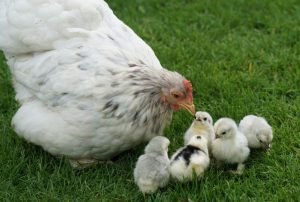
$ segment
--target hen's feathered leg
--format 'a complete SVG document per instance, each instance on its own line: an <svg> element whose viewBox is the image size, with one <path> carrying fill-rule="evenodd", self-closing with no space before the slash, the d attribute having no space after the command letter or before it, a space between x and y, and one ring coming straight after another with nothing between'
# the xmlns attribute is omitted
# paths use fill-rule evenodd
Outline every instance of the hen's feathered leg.
<svg viewBox="0 0 300 202"><path fill-rule="evenodd" d="M100 164L113 164L113 162L111 160L103 161L95 159L69 159L70 165L74 168L78 169L82 169L94 166Z"/></svg>

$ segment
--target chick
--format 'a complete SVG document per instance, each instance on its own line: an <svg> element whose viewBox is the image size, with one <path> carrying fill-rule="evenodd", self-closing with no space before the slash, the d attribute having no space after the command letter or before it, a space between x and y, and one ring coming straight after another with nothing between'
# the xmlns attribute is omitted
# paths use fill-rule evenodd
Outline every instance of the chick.
<svg viewBox="0 0 300 202"><path fill-rule="evenodd" d="M170 178L169 167L170 162L167 154L170 141L165 137L160 136L156 136L149 142L145 149L145 154L140 156L136 164L134 171L134 178L135 182L143 194L149 194L155 192L159 188L166 186Z"/></svg>
<svg viewBox="0 0 300 202"><path fill-rule="evenodd" d="M205 112L198 111L195 115L195 119L190 127L186 132L184 136L184 144L187 145L190 139L193 135L199 135L203 136L207 139L208 143L208 148L210 151L211 143L215 138L215 135L213 127L213 122L212 118L209 113Z"/></svg>
<svg viewBox="0 0 300 202"><path fill-rule="evenodd" d="M170 168L171 177L180 181L191 180L195 174L196 177L201 177L206 169L208 168L210 162L209 155L206 137L198 135L193 135L187 145L177 150L173 155L171 159Z"/></svg>
<svg viewBox="0 0 300 202"><path fill-rule="evenodd" d="M216 135L216 139L212 143L212 154L218 162L233 164L237 163L238 165L236 171L232 171L236 174L242 174L245 167L243 163L246 161L250 153L250 149L248 147L247 139L238 129L236 123L232 119L228 118L221 118L215 123L214 128Z"/></svg>
<svg viewBox="0 0 300 202"><path fill-rule="evenodd" d="M247 115L240 121L239 125L239 129L246 137L248 141L248 146L251 148L262 148L266 150L270 148L273 137L272 127L271 127L263 117L260 117L252 115Z"/></svg>

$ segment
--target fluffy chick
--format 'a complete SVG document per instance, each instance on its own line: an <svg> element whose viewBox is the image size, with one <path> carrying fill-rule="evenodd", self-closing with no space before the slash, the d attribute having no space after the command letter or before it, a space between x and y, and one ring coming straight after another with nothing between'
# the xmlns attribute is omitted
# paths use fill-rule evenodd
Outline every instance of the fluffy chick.
<svg viewBox="0 0 300 202"><path fill-rule="evenodd" d="M228 118L221 118L215 123L214 128L216 135L216 139L212 143L212 154L218 162L233 164L238 163L237 170L232 172L238 174L242 174L245 166L243 164L247 159L250 153L250 149L248 147L247 139L238 129L236 123L232 119Z"/></svg>
<svg viewBox="0 0 300 202"><path fill-rule="evenodd" d="M184 136L184 142L185 146L189 141L192 136L197 135L201 135L203 136L207 139L208 143L208 148L210 151L211 143L215 138L215 135L213 125L213 120L209 113L200 111L197 111L195 115L195 119L190 127L186 132Z"/></svg>
<svg viewBox="0 0 300 202"><path fill-rule="evenodd" d="M149 194L155 192L159 188L166 186L170 178L169 167L170 162L167 154L170 141L165 137L160 136L156 136L149 142L145 149L145 154L140 156L136 164L134 171L134 178L135 182L143 194Z"/></svg>
<svg viewBox="0 0 300 202"><path fill-rule="evenodd" d="M171 159L170 168L171 177L180 181L191 180L195 174L196 177L201 177L206 169L208 168L210 162L209 155L206 137L198 135L193 135L187 145L177 150L173 155Z"/></svg>
<svg viewBox="0 0 300 202"><path fill-rule="evenodd" d="M240 121L239 125L239 129L246 137L248 141L248 146L251 148L262 148L266 150L270 148L273 137L272 127L271 127L263 117L259 117L254 115L247 115Z"/></svg>

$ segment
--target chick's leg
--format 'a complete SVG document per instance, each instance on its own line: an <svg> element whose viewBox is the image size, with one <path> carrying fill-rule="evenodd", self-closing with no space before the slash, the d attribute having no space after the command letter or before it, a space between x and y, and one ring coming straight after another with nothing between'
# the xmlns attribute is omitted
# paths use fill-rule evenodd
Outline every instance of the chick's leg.
<svg viewBox="0 0 300 202"><path fill-rule="evenodd" d="M220 168L224 166L224 162L222 161L221 161L214 159L214 163L216 164L217 168Z"/></svg>
<svg viewBox="0 0 300 202"><path fill-rule="evenodd" d="M243 163L239 163L237 166L237 169L232 171L231 172L231 173L239 175L242 175L245 168L245 165Z"/></svg>

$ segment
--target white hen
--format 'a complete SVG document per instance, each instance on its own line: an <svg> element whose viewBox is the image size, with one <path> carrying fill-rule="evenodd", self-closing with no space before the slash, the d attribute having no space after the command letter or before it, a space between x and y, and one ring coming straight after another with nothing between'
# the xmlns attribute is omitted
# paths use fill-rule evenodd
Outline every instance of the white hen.
<svg viewBox="0 0 300 202"><path fill-rule="evenodd" d="M5 31L0 32L0 47L4 52L13 76L16 98L21 105L14 117L12 122L18 135L33 143L41 146L47 151L55 155L65 155L74 160L92 162L89 160L108 160L120 153L148 140L157 135L161 135L165 126L170 122L173 110L183 108L194 114L192 87L189 81L179 74L162 68L152 49L127 26L116 17L104 1L97 0L3 0L0 3L0 29Z"/></svg>

